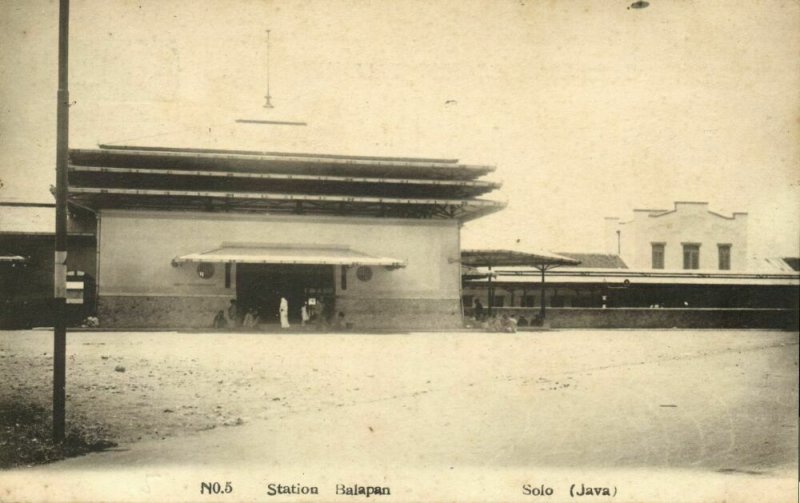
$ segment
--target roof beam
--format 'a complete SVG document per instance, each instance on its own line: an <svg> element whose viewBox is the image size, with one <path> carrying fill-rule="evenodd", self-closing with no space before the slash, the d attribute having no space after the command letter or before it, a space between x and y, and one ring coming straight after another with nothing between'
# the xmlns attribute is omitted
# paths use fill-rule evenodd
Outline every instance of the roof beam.
<svg viewBox="0 0 800 503"><path fill-rule="evenodd" d="M85 166L70 164L69 168L70 172L91 173L131 174L170 176L189 176L276 180L292 180L343 183L368 183L459 187L491 189L498 189L503 185L499 182L482 180L452 180L405 178L373 177L314 175L271 173L239 172L216 170L207 170L140 168L101 166Z"/></svg>
<svg viewBox="0 0 800 503"><path fill-rule="evenodd" d="M100 188L96 187L73 187L69 189L71 194L97 194L145 196L198 197L207 197L227 199L266 200L291 201L301 200L370 203L377 203L415 205L458 205L479 208L500 208L504 206L502 202L480 199L465 200L451 199L399 198L355 196L270 193L240 192L167 190L149 189Z"/></svg>
<svg viewBox="0 0 800 503"><path fill-rule="evenodd" d="M192 161L205 160L237 160L266 162L270 161L286 163L361 166L440 168L444 171L475 171L481 173L495 172L496 166L459 164L428 159L418 160L406 158L333 157L329 156L308 154L281 155L277 153L266 153L234 151L192 150L163 150L141 149L133 148L129 150L106 149L102 150L90 149L70 149L71 159L75 162L75 157L102 158L132 158L136 159L151 158L187 159Z"/></svg>

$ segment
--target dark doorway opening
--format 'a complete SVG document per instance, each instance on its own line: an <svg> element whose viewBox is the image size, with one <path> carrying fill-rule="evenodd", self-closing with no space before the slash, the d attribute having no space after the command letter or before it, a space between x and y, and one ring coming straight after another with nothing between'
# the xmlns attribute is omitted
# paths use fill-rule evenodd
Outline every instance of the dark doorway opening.
<svg viewBox="0 0 800 503"><path fill-rule="evenodd" d="M237 264L236 275L237 303L242 310L253 309L257 311L261 323L271 324L279 322L279 309L281 296L285 297L289 304L289 321L299 323L301 318L301 308L304 302L311 300L312 304L321 300L328 305L332 304L334 296L334 267L330 265L244 264ZM314 311L313 304L310 311Z"/></svg>

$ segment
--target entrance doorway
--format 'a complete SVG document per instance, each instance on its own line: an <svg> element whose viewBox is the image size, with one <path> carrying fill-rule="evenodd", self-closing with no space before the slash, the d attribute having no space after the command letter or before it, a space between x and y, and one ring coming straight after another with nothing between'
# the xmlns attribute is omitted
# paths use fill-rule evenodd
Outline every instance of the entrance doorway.
<svg viewBox="0 0 800 503"><path fill-rule="evenodd" d="M289 321L299 323L301 319L301 308L304 302L324 300L325 305L332 307L334 296L334 267L330 265L245 264L239 263L236 268L237 303L242 311L253 308L257 310L261 322L266 324L279 323L279 309L281 296L285 297L289 305ZM314 312L313 304L310 311Z"/></svg>

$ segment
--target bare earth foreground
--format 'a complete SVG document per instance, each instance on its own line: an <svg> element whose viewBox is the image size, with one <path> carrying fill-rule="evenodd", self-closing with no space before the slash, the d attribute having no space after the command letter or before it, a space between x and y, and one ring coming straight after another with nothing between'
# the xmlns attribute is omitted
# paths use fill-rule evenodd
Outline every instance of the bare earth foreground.
<svg viewBox="0 0 800 503"><path fill-rule="evenodd" d="M68 421L101 425L119 448L42 466L0 472L0 501L349 501L355 497L336 493L336 484L389 487L392 495L369 498L399 501L717 501L795 501L797 496L798 394L798 333L771 331L632 331L564 331L509 334L455 333L372 334L69 333L67 369ZM47 331L0 332L0 400L26 399L50 408L52 369L52 333ZM318 487L319 495L268 495L269 483ZM582 486L608 487L616 496L570 496ZM201 494L202 482L220 482L220 494ZM525 487L553 489L549 496L526 495Z"/></svg>

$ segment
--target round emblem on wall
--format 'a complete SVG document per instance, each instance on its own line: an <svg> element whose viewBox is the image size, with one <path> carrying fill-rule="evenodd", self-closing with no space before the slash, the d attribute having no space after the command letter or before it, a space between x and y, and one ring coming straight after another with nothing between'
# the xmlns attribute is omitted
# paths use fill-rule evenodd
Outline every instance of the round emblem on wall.
<svg viewBox="0 0 800 503"><path fill-rule="evenodd" d="M366 266L359 266L356 272L358 279L362 281L369 281L372 277L372 271L370 267Z"/></svg>
<svg viewBox="0 0 800 503"><path fill-rule="evenodd" d="M205 279L209 279L214 276L215 269L213 264L207 263L202 263L197 266L197 273L200 278Z"/></svg>

